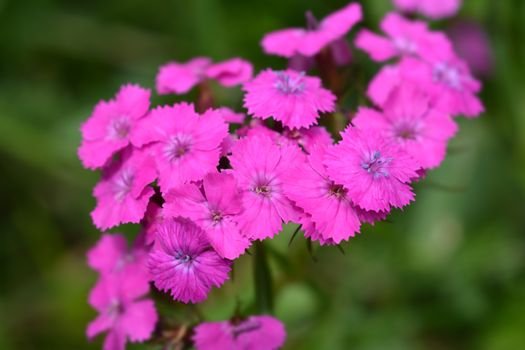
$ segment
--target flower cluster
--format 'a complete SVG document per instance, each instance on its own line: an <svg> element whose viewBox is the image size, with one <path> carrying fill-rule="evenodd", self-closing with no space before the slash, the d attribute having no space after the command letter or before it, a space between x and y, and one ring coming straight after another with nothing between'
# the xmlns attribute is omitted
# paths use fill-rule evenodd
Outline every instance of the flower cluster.
<svg viewBox="0 0 525 350"><path fill-rule="evenodd" d="M381 24L382 35L362 28L356 35L355 46L364 51L375 61L387 62L372 80L366 92L372 103L344 116L345 130L328 127L341 112L336 89L330 83L292 64L298 59L314 59L321 70L349 63L339 53L351 50L345 36L363 18L360 4L352 3L320 21L307 12L307 29L291 28L268 33L261 42L264 52L289 58L289 68L282 70L265 69L252 78L252 65L243 59L235 58L214 64L209 58L199 57L184 63L171 62L161 67L156 79L156 89L159 94L184 94L197 85L201 87L197 106L186 102L150 107L151 90L132 84L124 85L112 100L98 102L90 118L82 125L82 141L78 154L85 168L102 170L102 177L93 192L98 204L91 214L95 226L103 232L125 223L141 223L141 231L129 250L124 235L105 233L88 255L89 265L101 275L88 301L101 315L87 327L88 337L107 331L104 350L124 349L126 341L143 341L152 337L158 317L152 300L145 297L152 282L156 289L170 293L174 300L184 303L197 303L205 300L213 287L220 287L228 280L232 264L251 247L252 242L272 238L282 230L283 223L300 224L306 238L322 245L335 245L359 234L362 225L384 220L392 209L407 206L415 197L411 184L444 160L448 141L457 133L456 116L476 117L484 109L476 94L481 87L443 33L430 30L425 22L407 19L400 13L387 13ZM285 328L278 320L266 315L243 317L235 315L231 320L197 325L191 338L197 349L276 349L284 344ZM211 79L226 87L242 85L246 114L213 105ZM417 1L428 5L416 8L436 17L448 1ZM400 9L415 11L414 2L397 0Z"/></svg>

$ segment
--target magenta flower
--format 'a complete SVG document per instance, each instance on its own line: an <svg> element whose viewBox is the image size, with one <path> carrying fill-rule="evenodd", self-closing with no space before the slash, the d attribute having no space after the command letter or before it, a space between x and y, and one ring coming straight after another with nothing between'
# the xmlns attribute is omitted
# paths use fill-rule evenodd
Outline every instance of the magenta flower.
<svg viewBox="0 0 525 350"><path fill-rule="evenodd" d="M158 318L153 301L146 299L139 299L149 291L148 280L141 274L125 273L127 274L109 275L103 276L92 290L89 297L89 304L99 312L99 316L87 326L87 336L91 339L102 332L108 331L103 346L103 350L124 350L126 341L137 342L148 340L151 336Z"/></svg>
<svg viewBox="0 0 525 350"><path fill-rule="evenodd" d="M137 244L128 250L126 238L121 234L103 234L95 246L87 252L88 264L89 266L103 275L107 274L122 273L133 273L137 274L143 272L147 279L146 261L147 259L147 251L141 245Z"/></svg>
<svg viewBox="0 0 525 350"><path fill-rule="evenodd" d="M230 263L218 255L209 244L205 232L189 220L178 218L176 219L166 219L162 224L158 225L156 241L149 257L148 266L155 285L159 290L170 291L173 298L184 303L190 302L194 303L204 301L213 286L220 287L228 277L230 270Z"/></svg>
<svg viewBox="0 0 525 350"><path fill-rule="evenodd" d="M332 181L329 177L323 162L327 150L326 146L317 145L310 150L310 154L305 162L296 162L296 168L286 174L283 187L286 196L307 213L324 240L332 240L337 244L354 236L360 229L360 222L353 205L347 195L348 190L343 186Z"/></svg>
<svg viewBox="0 0 525 350"><path fill-rule="evenodd" d="M114 100L102 101L97 104L91 116L81 127L82 137L82 142L78 150L78 155L84 167L92 169L103 167L114 154L129 145L132 141L132 134L136 127L138 121L144 117L148 111L150 104L150 91L137 85L128 84L121 87Z"/></svg>
<svg viewBox="0 0 525 350"><path fill-rule="evenodd" d="M327 151L324 164L327 166L328 174L335 182L343 185L347 190L346 194L353 203L366 210L381 211L387 211L392 207L401 207L409 203L415 197L408 182L417 176L416 172L420 165L398 147L379 135L368 130L361 130L349 126L342 134L342 139L339 144Z"/></svg>
<svg viewBox="0 0 525 350"><path fill-rule="evenodd" d="M154 161L150 154L148 149L141 150L128 148L122 154L120 160L113 161L104 171L102 178L99 183L95 186L93 193L97 200L96 208L92 211L91 216L96 227L102 230L105 230L123 223L138 223L143 217L147 207L149 199L154 193L153 187L147 186L156 179L156 174Z"/></svg>
<svg viewBox="0 0 525 350"><path fill-rule="evenodd" d="M261 42L262 46L266 54L272 54L289 58L295 55L300 55L309 57L315 55L321 51L324 47L333 42L344 37L351 29L355 24L361 20L362 16L361 6L357 3L350 3L345 7L331 14L324 19L312 29L291 28L275 31L265 35Z"/></svg>
<svg viewBox="0 0 525 350"><path fill-rule="evenodd" d="M240 256L249 247L250 241L240 231L234 218L242 212L242 201L240 192L232 175L223 173L210 173L204 178L202 186L187 184L168 192L165 198L164 215L175 217L180 216L190 219L204 230L211 245L220 256L232 260Z"/></svg>
<svg viewBox="0 0 525 350"><path fill-rule="evenodd" d="M447 17L454 16L458 11L461 5L462 1L460 0L392 0L397 8L402 11L411 13L416 12L423 14L423 15L432 19L439 19Z"/></svg>
<svg viewBox="0 0 525 350"><path fill-rule="evenodd" d="M316 123L320 112L334 112L336 98L332 93L321 86L321 80L316 77L310 77L292 70L280 71L274 71L269 68L260 73L254 80L245 84L244 89L246 93L244 100L244 105L250 114L263 119L271 117L282 122L285 127L293 128L308 127Z"/></svg>
<svg viewBox="0 0 525 350"><path fill-rule="evenodd" d="M386 139L399 146L417 161L424 168L433 168L438 166L445 157L447 142L457 131L457 126L450 116L433 108L428 95L415 86L405 83L396 88L390 95L381 112L367 108L361 108L351 123L359 128L368 130L381 135Z"/></svg>
<svg viewBox="0 0 525 350"><path fill-rule="evenodd" d="M392 58L396 56L412 55L417 56L422 47L439 47L440 50L447 50L452 53L452 49L447 39L440 33L434 33L429 31L426 23L421 21L411 21L396 13L388 13L381 22L381 28L387 35L387 37L380 36L366 29L361 30L358 35L355 42L356 46L369 54L374 61L384 61Z"/></svg>
<svg viewBox="0 0 525 350"><path fill-rule="evenodd" d="M163 193L186 182L200 180L209 172L215 170L219 160L222 142L228 133L228 127L218 111L209 109L202 115L196 113L192 104L181 103L171 106L156 107L142 123L136 138L139 146L153 142L151 148L154 155L159 176L159 184Z"/></svg>
<svg viewBox="0 0 525 350"><path fill-rule="evenodd" d="M225 87L229 87L241 84L251 79L253 72L252 64L240 58L235 58L214 64L208 57L197 57L185 63L171 62L161 67L156 79L156 87L159 94L168 94L172 93L179 94L183 94L189 91L195 86L208 79L212 79L217 81Z"/></svg>
<svg viewBox="0 0 525 350"><path fill-rule="evenodd" d="M244 137L237 141L232 150L232 154L229 158L233 169L232 173L236 180L242 193L244 211L238 215L237 220L242 232L252 239L262 239L273 236L279 232L283 222L295 221L299 215L298 210L283 193L283 178L285 174L293 169L293 164L302 156L298 147L288 145L278 146L269 138L265 136Z"/></svg>
<svg viewBox="0 0 525 350"><path fill-rule="evenodd" d="M276 350L284 345L286 334L283 323L271 316L262 315L260 316L252 316L246 319L237 321L206 322L199 325L195 328L195 332L193 339L197 350Z"/></svg>

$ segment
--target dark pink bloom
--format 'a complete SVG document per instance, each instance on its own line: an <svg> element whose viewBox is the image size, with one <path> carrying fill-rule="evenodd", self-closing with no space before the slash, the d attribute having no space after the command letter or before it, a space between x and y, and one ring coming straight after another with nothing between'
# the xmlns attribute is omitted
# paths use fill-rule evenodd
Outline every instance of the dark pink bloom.
<svg viewBox="0 0 525 350"><path fill-rule="evenodd" d="M229 87L241 84L251 79L253 72L252 64L240 58L235 58L214 64L208 57L197 57L185 63L171 62L161 67L156 79L156 86L159 94L167 94L171 93L182 94L189 92L195 86L207 79L212 79L217 81L225 87Z"/></svg>
<svg viewBox="0 0 525 350"><path fill-rule="evenodd" d="M439 19L447 17L454 16L458 11L461 5L462 0L393 0L394 4L399 10L412 13L415 12L421 13L427 17L434 19Z"/></svg>
<svg viewBox="0 0 525 350"><path fill-rule="evenodd" d="M178 218L176 219L167 219L157 226L157 234L154 246L150 253L148 265L153 281L158 289L164 291L170 291L173 298L184 303L190 302L194 303L204 301L213 286L220 287L228 277L230 270L230 263L218 255L209 244L205 232L189 220Z"/></svg>
<svg viewBox="0 0 525 350"><path fill-rule="evenodd" d="M361 108L351 122L357 127L381 134L384 138L399 146L417 161L424 168L433 168L438 166L445 157L447 142L457 131L457 126L450 116L433 108L429 96L418 87L405 83L396 88L390 95L381 112L368 108Z"/></svg>
<svg viewBox="0 0 525 350"><path fill-rule="evenodd" d="M327 45L345 36L355 24L361 20L362 16L361 6L357 3L350 3L345 7L331 14L325 18L317 25L313 29L293 28L284 29L272 32L264 36L261 43L264 50L267 54L272 54L290 58L295 55L300 55L309 57L317 54Z"/></svg>
<svg viewBox="0 0 525 350"><path fill-rule="evenodd" d="M347 195L347 188L331 180L323 163L324 157L327 151L327 146L318 145L310 150L310 154L305 162L296 162L294 170L287 173L285 177L283 186L285 195L307 213L324 240L332 240L337 244L354 236L360 229L360 221L353 205Z"/></svg>
<svg viewBox="0 0 525 350"><path fill-rule="evenodd" d="M283 323L271 316L262 315L260 316L252 316L244 320L237 321L206 322L196 326L193 338L194 343L197 350L275 350L280 348L284 345L286 334Z"/></svg>
<svg viewBox="0 0 525 350"><path fill-rule="evenodd" d="M104 275L92 290L89 297L89 303L99 312L99 316L87 326L87 336L91 339L101 332L108 331L103 346L103 350L124 350L126 341L141 342L150 338L158 318L153 301L146 299L139 299L149 291L148 280L141 274L126 273L114 275Z"/></svg>
<svg viewBox="0 0 525 350"><path fill-rule="evenodd" d="M440 33L434 33L429 31L426 23L421 21L411 21L396 13L390 13L386 15L381 23L381 28L387 35L387 37L380 36L366 29L361 30L358 35L355 42L356 46L369 54L373 60L380 61L384 61L396 56L411 55L417 56L422 48L430 46L452 52L449 41Z"/></svg>
<svg viewBox="0 0 525 350"><path fill-rule="evenodd" d="M308 127L316 123L320 112L332 112L335 107L335 96L328 90L323 88L319 78L307 76L301 73L292 70L280 71L274 71L268 69L263 71L252 81L245 84L244 89L246 93L244 100L244 105L250 114L263 119L272 117L282 122L285 127L293 128Z"/></svg>
<svg viewBox="0 0 525 350"><path fill-rule="evenodd" d="M214 170L218 164L221 151L221 144L228 132L228 127L217 110L208 109L202 116L196 113L192 104L180 103L172 106L163 106L155 108L142 123L136 138L139 145L154 143L150 146L155 157L156 166L159 174L159 184L163 193L170 189L186 182L200 180L209 172Z"/></svg>
<svg viewBox="0 0 525 350"><path fill-rule="evenodd" d="M145 116L148 111L150 104L150 90L144 89L137 85L128 84L121 87L114 100L102 101L98 103L89 119L82 125L81 130L83 139L78 151L78 155L84 166L91 169L99 168L105 165L115 153L123 149L132 142L132 135L138 121Z"/></svg>
<svg viewBox="0 0 525 350"><path fill-rule="evenodd" d="M123 223L138 223L143 217L147 207L150 198L154 192L153 187L147 186L156 179L156 174L154 161L150 154L148 149L141 150L128 148L122 154L120 160L113 161L104 171L102 178L99 183L95 186L93 193L97 200L97 205L91 214L95 226L101 230L105 230Z"/></svg>
<svg viewBox="0 0 525 350"><path fill-rule="evenodd" d="M342 134L342 139L339 144L327 151L324 164L327 166L328 174L336 183L341 184L347 189L347 195L353 203L365 210L382 211L387 211L392 207L402 207L414 199L414 195L409 184L412 178L417 177L416 170L421 166L401 149L376 133L366 130L361 130L349 126Z"/></svg>
<svg viewBox="0 0 525 350"><path fill-rule="evenodd" d="M166 194L164 208L164 215L175 217L179 216L189 218L206 232L208 240L217 253L223 257L231 260L235 259L245 251L250 244L249 240L241 233L234 218L242 212L242 201L240 192L232 175L223 173L210 173L204 178L202 186L187 184L174 189Z"/></svg>
<svg viewBox="0 0 525 350"><path fill-rule="evenodd" d="M298 217L298 211L283 192L283 176L293 168L293 164L302 156L300 149L296 146L286 145L279 147L269 138L265 136L242 137L233 147L232 154L229 158L233 169L232 173L236 179L243 196L243 204L244 210L237 218L240 228L251 239L262 239L273 236L279 232L283 222L295 221Z"/></svg>

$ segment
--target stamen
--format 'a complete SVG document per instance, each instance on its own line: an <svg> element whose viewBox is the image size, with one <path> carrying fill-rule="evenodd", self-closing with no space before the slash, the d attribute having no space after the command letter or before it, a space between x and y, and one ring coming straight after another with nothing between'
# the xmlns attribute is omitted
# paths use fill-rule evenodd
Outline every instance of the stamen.
<svg viewBox="0 0 525 350"><path fill-rule="evenodd" d="M387 167L393 159L391 158L385 158L381 157L380 151L375 150L369 158L369 159L365 160L361 163L361 167L369 173L372 174L373 178L376 179L382 177L388 177L389 175Z"/></svg>
<svg viewBox="0 0 525 350"><path fill-rule="evenodd" d="M299 94L304 90L305 86L303 79L305 72L300 72L294 79L288 74L282 71L276 71L277 79L275 83L275 88L279 91L285 94Z"/></svg>
<svg viewBox="0 0 525 350"><path fill-rule="evenodd" d="M461 90L462 88L461 77L461 73L457 68L452 66L446 62L440 62L435 65L432 73L434 82L439 82L444 84L455 90Z"/></svg>

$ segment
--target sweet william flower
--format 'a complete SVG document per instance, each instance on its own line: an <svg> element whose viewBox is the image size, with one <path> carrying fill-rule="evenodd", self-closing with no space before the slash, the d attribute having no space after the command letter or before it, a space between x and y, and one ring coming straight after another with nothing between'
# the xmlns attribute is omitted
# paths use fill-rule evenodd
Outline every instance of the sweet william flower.
<svg viewBox="0 0 525 350"><path fill-rule="evenodd" d="M196 113L193 104L180 103L172 106L163 106L155 108L146 119L142 122L136 138L139 145L151 144L151 149L155 159L156 166L159 176L159 184L162 192L164 193L175 187L187 182L201 180L209 172L214 170L218 164L221 151L221 144L228 133L228 127L218 111L210 109L201 115Z"/></svg>
<svg viewBox="0 0 525 350"><path fill-rule="evenodd" d="M197 350L275 350L280 348L284 345L286 334L283 323L273 317L265 315L259 316L251 316L245 319L241 320L214 322L206 322L199 325L195 328L195 333L193 339Z"/></svg>
<svg viewBox="0 0 525 350"><path fill-rule="evenodd" d="M401 149L376 133L366 130L361 130L350 126L342 134L342 139L339 144L327 151L324 163L327 167L328 175L336 182L343 185L347 190L347 195L354 204L366 210L379 211L387 211L392 207L402 207L415 198L409 183L412 178L417 177L416 171L420 168L419 164Z"/></svg>
<svg viewBox="0 0 525 350"><path fill-rule="evenodd" d="M156 288L163 291L169 291L174 299L186 303L196 303L205 300L212 287L219 287L227 280L230 269L230 262L220 257L211 247L204 231L189 220L180 218L168 219L157 226L157 234L155 243L149 255L148 266Z"/></svg>
<svg viewBox="0 0 525 350"><path fill-rule="evenodd" d="M101 230L105 230L123 223L138 223L143 217L147 207L150 198L154 192L153 188L148 185L156 179L155 163L149 152L149 148L139 149L135 149L130 147L123 151L120 159L114 161L104 170L101 181L95 186L93 193L97 201L96 207L91 214L95 226Z"/></svg>
<svg viewBox="0 0 525 350"><path fill-rule="evenodd" d="M225 173L210 173L203 180L202 187L194 184L187 184L174 189L167 193L164 207L164 215L174 217L180 216L190 219L204 230L211 245L220 256L232 260L237 258L249 247L250 241L241 233L235 220L236 216L242 212L242 200L240 192L233 176Z"/></svg>
<svg viewBox="0 0 525 350"><path fill-rule="evenodd" d="M382 112L368 108L360 108L352 122L358 128L370 131L381 135L387 140L399 146L417 161L424 168L433 168L438 166L445 157L447 141L457 132L457 126L450 116L434 108L428 95L417 86L405 83L393 90L383 108Z"/></svg>
<svg viewBox="0 0 525 350"><path fill-rule="evenodd" d="M293 129L310 126L317 123L319 112L332 112L335 108L335 97L330 91L323 88L319 78L307 76L303 73L291 70L281 71L274 71L267 68L251 81L245 84L243 88L246 92L244 99L244 106L248 109L248 113L259 118L266 119L271 117L282 122L283 125Z"/></svg>
<svg viewBox="0 0 525 350"><path fill-rule="evenodd" d="M148 280L141 274L128 273L124 274L117 274L103 275L91 292L89 298L89 304L99 312L99 316L87 326L87 335L90 339L103 332L108 331L103 346L103 350L124 350L127 341L138 342L148 340L151 336L158 318L153 301L141 298L149 291Z"/></svg>
<svg viewBox="0 0 525 350"><path fill-rule="evenodd" d="M268 137L261 135L240 138L232 148L232 155L228 158L233 169L231 173L236 179L242 194L244 211L238 215L236 219L242 232L251 239L262 239L273 236L279 232L283 222L295 221L299 216L299 211L283 193L283 178L285 174L293 169L293 165L302 155L300 149L296 146L288 145L278 146Z"/></svg>
<svg viewBox="0 0 525 350"><path fill-rule="evenodd" d="M82 137L82 142L78 150L78 155L84 167L94 169L103 167L110 159L115 154L133 142L132 137L133 132L137 126L138 121L144 117L147 113L150 105L150 90L144 89L137 85L129 84L121 87L115 98L108 101L102 101L97 104L91 116L81 127Z"/></svg>

